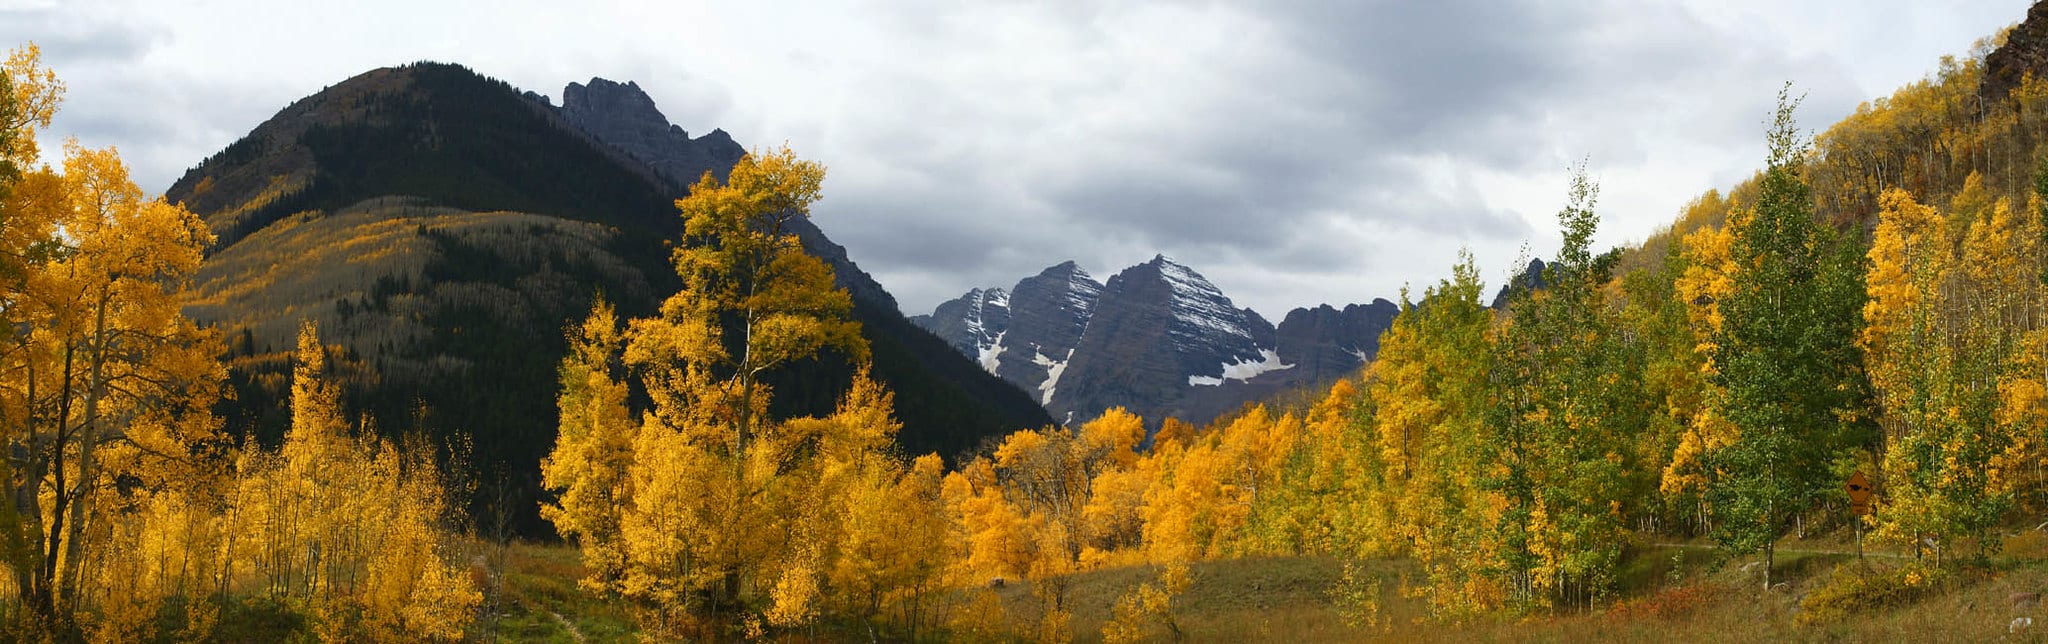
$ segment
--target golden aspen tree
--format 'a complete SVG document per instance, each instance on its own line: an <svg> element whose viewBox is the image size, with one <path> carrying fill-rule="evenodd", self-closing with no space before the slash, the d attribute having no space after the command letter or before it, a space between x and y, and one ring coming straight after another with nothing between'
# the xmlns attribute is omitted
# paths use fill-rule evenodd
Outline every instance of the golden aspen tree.
<svg viewBox="0 0 2048 644"><path fill-rule="evenodd" d="M1102 639L1107 644L1126 644L1152 640L1150 626L1157 624L1171 640L1182 640L1185 635L1174 615L1172 603L1174 599L1185 592L1192 583L1191 573L1185 562L1175 562L1164 567L1155 582L1138 585L1119 598L1113 610L1113 618L1102 628Z"/></svg>
<svg viewBox="0 0 2048 644"><path fill-rule="evenodd" d="M2002 235L1986 234L1972 246L2000 248L2002 252L1974 251L2002 257L1982 270L2000 277L2011 271L2026 283L2007 284L1999 308L2013 336L2004 370L1997 377L1998 402L1994 420L2005 445L1991 460L1986 482L1998 492L2012 495L2017 503L2030 509L2042 501L2044 490L2048 490L2048 298L2042 297L2048 285L2048 207L2042 200L2048 193L2048 162L2036 174L2036 194L2030 197L2027 210L2035 216L2015 213L2009 205L1999 212L2010 232Z"/></svg>
<svg viewBox="0 0 2048 644"><path fill-rule="evenodd" d="M1886 191L1870 256L1869 293L1862 344L1881 411L1878 418L1886 434L1882 482L1888 493L1877 517L1878 537L1904 543L1934 543L1937 554L1957 537L1980 537L2005 516L2013 498L2007 474L2014 445L2025 449L2029 431L2010 431L2021 417L2000 411L2011 402L2026 404L2016 385L2037 374L2020 366L2033 361L2023 352L2036 280L2027 271L2034 236L2024 229L2005 200L1990 201L1974 173L1953 201L1955 211L1946 216L1897 189Z"/></svg>
<svg viewBox="0 0 2048 644"><path fill-rule="evenodd" d="M19 48L8 51L5 60L0 62L0 164L8 171L0 176L0 180L13 180L15 173L28 170L38 162L41 154L36 140L39 129L48 127L57 112L66 87L52 70L42 66L40 48L32 42Z"/></svg>
<svg viewBox="0 0 2048 644"><path fill-rule="evenodd" d="M637 425L628 412L626 383L615 374L622 338L613 308L600 298L588 319L571 331L569 355L565 356L559 371L561 420L556 446L542 463L543 485L561 496L542 507L542 514L561 535L578 543L588 575L578 583L591 590L616 592L627 561L621 539L620 519L632 494L626 474L632 460Z"/></svg>
<svg viewBox="0 0 2048 644"><path fill-rule="evenodd" d="M951 562L951 545L955 540L954 525L947 516L943 488L943 462L934 454L916 459L906 471L891 467L866 467L858 484L845 495L845 512L838 517L843 523L844 537L829 573L830 585L847 613L871 619L885 615L906 628L905 635L914 640L943 617L938 604Z"/></svg>
<svg viewBox="0 0 2048 644"><path fill-rule="evenodd" d="M867 346L851 316L851 300L821 260L805 254L789 226L818 198L824 168L784 150L746 155L722 183L708 175L677 203L686 231L672 258L684 286L651 318L629 320L621 333L613 312L600 301L586 323L571 333L571 352L561 363L561 432L542 474L557 498L543 508L544 516L579 544L592 574L586 588L620 593L650 609L645 627L662 636L725 637L809 628L828 616L850 617L912 633L939 621L932 598L944 576L955 574L956 524L973 538L993 530L1018 538L1030 534L1003 521L970 522L962 507L990 492L942 475L935 457L906 466L887 452L898 430L892 394L866 370ZM774 418L767 413L775 394L763 374L828 352L860 365L834 413L820 417ZM637 377L651 405L646 410L631 410L624 377ZM993 567L1007 571L1015 559L1003 555Z"/></svg>
<svg viewBox="0 0 2048 644"><path fill-rule="evenodd" d="M1159 479L1159 459L1148 455L1136 459L1130 466L1107 469L1096 475L1091 484L1087 501L1081 510L1082 516L1084 547L1080 556L1084 567L1093 568L1136 563L1134 556L1140 554L1143 532L1143 511L1146 493Z"/></svg>
<svg viewBox="0 0 2048 644"><path fill-rule="evenodd" d="M1674 296L1684 304L1694 346L1692 351L1699 367L1688 384L1697 392L1684 398L1689 408L1673 409L1674 414L1685 416L1684 428L1660 475L1659 491L1669 503L1692 503L1700 531L1706 531L1709 514L1705 499L1712 474L1706 462L1707 456L1733 442L1736 429L1717 409L1720 393L1709 377L1719 372L1713 359L1723 321L1718 304L1731 293L1733 265L1729 253L1733 238L1731 229L1741 224L1747 210L1735 209L1723 225L1699 229L1681 239L1684 268L1674 282Z"/></svg>
<svg viewBox="0 0 2048 644"><path fill-rule="evenodd" d="M1035 555L1024 518L1003 496L1003 490L993 464L986 459L977 459L946 475L943 485L949 516L958 527L964 540L954 557L957 577L976 583L1020 579L1028 572Z"/></svg>
<svg viewBox="0 0 2048 644"><path fill-rule="evenodd" d="M1496 604L1498 594L1485 578L1460 574L1460 569L1492 552L1484 525L1497 519L1499 508L1479 486L1488 469L1479 459L1479 416L1493 401L1485 387L1490 358L1489 332L1494 316L1480 301L1482 287L1470 253L1463 253L1451 276L1426 290L1423 307L1408 302L1382 341L1381 352L1366 376L1365 394L1374 410L1360 425L1363 435L1357 440L1362 509L1373 519L1363 519L1348 553L1357 556L1414 555L1430 578L1425 590L1433 603L1451 612Z"/></svg>
<svg viewBox="0 0 2048 644"><path fill-rule="evenodd" d="M0 354L7 363L0 402L10 445L24 456L8 474L13 502L5 522L12 570L30 608L49 624L65 622L80 599L81 565L94 558L88 527L91 517L117 502L108 486L119 476L139 476L155 486L184 485L195 462L194 445L221 442L210 408L225 375L214 357L217 339L181 315L182 297L211 237L197 217L180 207L142 197L114 150L88 150L68 144L62 175L45 168L23 178L7 196L8 208L27 229L41 228L48 236L12 252L25 261L7 283L11 328Z"/></svg>
<svg viewBox="0 0 2048 644"><path fill-rule="evenodd" d="M987 459L978 459L945 480L945 497L968 542L960 562L969 575L1028 579L1040 604L1040 636L1070 632L1066 575L1111 562L1115 551L1132 546L1132 514L1140 491L1132 488L1142 480L1124 475L1142 461L1138 449L1146 434L1141 419L1121 408L1113 408L1079 428L1052 427L1012 432ZM1116 487L1098 495L1096 486L1102 481Z"/></svg>
<svg viewBox="0 0 2048 644"><path fill-rule="evenodd" d="M324 639L347 639L366 635L379 640L411 639L452 640L463 638L482 597L467 572L450 561L453 536L443 525L450 517L446 484L424 443L393 444L353 430L340 404L339 388L327 380L328 357L311 322L301 326L291 388L292 424L276 452L254 450L237 461L239 484L228 513L241 537L225 546L227 557L255 580L257 592L303 608L316 635ZM224 584L238 576L229 572Z"/></svg>
<svg viewBox="0 0 2048 644"><path fill-rule="evenodd" d="M1296 554L1360 555L1351 549L1370 528L1363 527L1366 518L1384 521L1386 515L1363 499L1369 470L1375 466L1361 458L1364 454L1362 425L1373 409L1349 379L1339 379L1309 411L1303 422L1302 435L1281 471L1279 484L1254 511L1255 551Z"/></svg>
<svg viewBox="0 0 2048 644"><path fill-rule="evenodd" d="M805 253L787 225L817 200L825 169L786 150L743 157L723 184L707 174L678 205L685 222L685 238L672 255L684 288L662 304L659 317L632 321L624 359L643 374L653 406L635 443L635 501L623 521L639 565L657 564L672 574L628 574L627 591L654 595L675 606L704 593L721 609L739 609L745 585L769 557L768 542L754 536L774 532L778 519L764 501L789 473L772 446L782 441L782 426L765 418L771 389L760 380L764 372L830 348L864 361L867 347L851 317L851 296L833 286L830 267Z"/></svg>

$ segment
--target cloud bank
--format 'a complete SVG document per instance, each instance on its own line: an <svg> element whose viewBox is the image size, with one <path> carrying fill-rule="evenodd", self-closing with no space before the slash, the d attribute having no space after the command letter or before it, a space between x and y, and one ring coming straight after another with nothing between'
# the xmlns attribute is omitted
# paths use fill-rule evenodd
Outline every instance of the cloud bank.
<svg viewBox="0 0 2048 644"><path fill-rule="evenodd" d="M90 146L118 145L147 189L157 190L294 99L370 68L426 59L457 62L546 95L591 76L638 81L678 124L696 134L721 126L749 146L789 145L831 167L817 221L914 314L974 286L1005 285L1067 258L1102 276L1161 252L1198 268L1238 301L1276 319L1292 306L1366 301L1444 277L1459 248L1471 248L1491 282L1503 280L1523 252L1544 256L1558 243L1552 216L1566 192L1565 168L1583 158L1602 184L1603 245L1638 240L1669 221L1685 200L1748 175L1762 160L1762 121L1783 81L1807 94L1802 123L1819 129L2023 17L2027 2L1678 3L1497 1L1033 2L951 3L909 0L809 4L800 12L736 3L420 3L383 0L317 5L232 0L189 7L119 1L0 3L0 45L36 41L71 91L45 150L69 134Z"/></svg>

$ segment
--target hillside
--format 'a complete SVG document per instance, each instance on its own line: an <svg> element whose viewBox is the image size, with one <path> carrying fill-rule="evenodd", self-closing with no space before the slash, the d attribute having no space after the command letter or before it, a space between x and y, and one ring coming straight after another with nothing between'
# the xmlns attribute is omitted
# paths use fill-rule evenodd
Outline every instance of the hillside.
<svg viewBox="0 0 2048 644"><path fill-rule="evenodd" d="M481 507L506 507L523 533L544 532L535 514L537 463L552 442L556 362L564 350L563 327L587 312L591 296L602 293L628 315L644 315L679 284L668 262L667 241L680 236L673 201L683 185L647 161L580 128L555 107L458 66L424 63L370 71L296 102L184 175L166 194L200 215L219 237L196 279L197 298L187 314L226 333L237 397L222 407L232 426L272 442L281 431L286 351L300 319L318 320L327 338L344 350L346 402L386 436L420 432L473 446ZM952 456L1004 431L1050 422L1027 396L944 349L940 341L903 320L889 297L813 227L803 237L834 261L838 280L856 293L856 313L873 348L876 375L898 392L903 451ZM796 365L770 377L781 391L777 414L827 411L851 372L845 364L828 359Z"/></svg>

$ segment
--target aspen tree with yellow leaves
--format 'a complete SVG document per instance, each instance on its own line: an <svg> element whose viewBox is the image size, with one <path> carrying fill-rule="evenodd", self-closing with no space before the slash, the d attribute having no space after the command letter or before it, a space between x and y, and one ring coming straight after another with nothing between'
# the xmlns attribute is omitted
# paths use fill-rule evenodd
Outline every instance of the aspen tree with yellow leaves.
<svg viewBox="0 0 2048 644"><path fill-rule="evenodd" d="M1981 547L1988 546L1988 533L2011 507L2016 491L2011 474L2026 471L2012 455L2027 452L2036 428L2003 408L2030 406L2021 392L2035 382L2026 338L2039 323L2038 283L2029 270L2037 234L2031 217L2016 216L2007 200L1990 201L1974 173L1951 202L1951 213L1922 205L1902 190L1886 190L1870 255L1869 301L1864 310L1866 326L1860 339L1879 405L1878 419L1886 434L1881 483L1889 492L1877 516L1877 537L1914 546L1931 544L1938 564L1944 548L1960 538L1974 537Z"/></svg>
<svg viewBox="0 0 2048 644"><path fill-rule="evenodd" d="M846 291L835 287L829 266L805 253L788 225L818 199L825 169L784 149L744 156L723 183L708 175L676 203L686 230L672 257L683 287L652 317L621 322L602 300L570 337L571 353L560 363L560 434L542 469L545 486L556 494L542 514L581 549L588 575L581 583L588 591L621 596L641 606L647 631L673 637L720 637L814 631L821 623L853 620L913 637L946 620L937 597L952 573L955 526L945 510L941 462L930 456L906 465L888 451L898 430L892 393L867 374L867 350ZM779 368L830 353L860 365L835 412L821 417L776 418L768 413L776 393L763 377ZM650 405L633 410L627 384L636 378Z"/></svg>
<svg viewBox="0 0 2048 644"><path fill-rule="evenodd" d="M30 46L8 54L0 98L0 211L7 223L0 239L0 288L6 332L0 338L0 431L11 454L4 471L9 501L0 511L0 538L16 590L33 629L70 629L78 608L92 603L89 563L123 553L94 527L104 514L140 503L133 491L176 493L217 466L202 459L226 445L210 412L225 373L214 357L218 340L181 315L182 297L211 237L197 217L177 206L143 196L114 149L91 150L67 143L59 169L43 164L33 137L54 115L64 87ZM143 483L124 492L113 484L126 476Z"/></svg>
<svg viewBox="0 0 2048 644"><path fill-rule="evenodd" d="M613 307L600 298L593 306L591 316L571 332L569 353L560 365L560 426L555 450L542 463L543 485L561 493L553 502L543 504L542 516L554 524L558 533L580 545L588 575L579 584L597 592L617 589L625 571L626 557L621 530L622 516L632 496L626 469L631 465L638 425L627 410L627 385L618 372L622 334Z"/></svg>
<svg viewBox="0 0 2048 644"><path fill-rule="evenodd" d="M341 409L337 389L324 382L325 353L309 325L303 333L293 387L292 429L281 449L233 444L212 412L225 378L217 335L182 316L188 289L213 235L191 211L142 194L116 152L65 144L61 166L43 165L32 137L53 116L62 87L30 47L10 53L0 82L0 242L0 318L0 436L11 455L0 469L10 494L0 509L0 551L12 582L14 636L31 639L119 641L216 638L225 616L253 601L278 601L324 639L449 640L465 638L481 598L465 570L451 563L457 535L445 526L465 521L447 503L447 484L426 445L396 446L352 430Z"/></svg>
<svg viewBox="0 0 2048 644"><path fill-rule="evenodd" d="M291 392L292 424L279 450L247 453L238 465L238 483L230 515L246 541L228 544L226 581L250 577L259 593L299 604L314 618L316 631L324 638L343 639L356 632L383 639L404 636L448 640L461 639L482 598L466 571L452 561L455 536L446 527L449 511L444 480L424 445L399 446L352 428L341 407L338 388L327 379L328 359L313 324L307 323L300 332Z"/></svg>

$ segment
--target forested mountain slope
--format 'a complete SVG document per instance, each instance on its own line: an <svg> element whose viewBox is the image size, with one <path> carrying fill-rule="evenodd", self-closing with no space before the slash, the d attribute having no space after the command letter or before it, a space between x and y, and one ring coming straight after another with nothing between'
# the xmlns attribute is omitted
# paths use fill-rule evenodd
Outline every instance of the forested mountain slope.
<svg viewBox="0 0 2048 644"><path fill-rule="evenodd" d="M387 436L421 431L449 444L472 444L481 498L513 510L526 530L539 527L532 512L538 462L554 435L556 366L564 349L563 329L601 293L628 314L643 315L679 285L667 255L682 226L672 203L687 183L633 150L606 142L606 131L579 128L602 114L565 112L460 66L425 63L369 71L295 103L187 173L166 194L203 217L219 238L197 276L193 318L224 329L238 397L223 406L231 424L271 441L282 430L287 351L300 319L314 319L342 352L345 400ZM833 259L841 285L850 285L874 355L876 376L898 392L903 450L954 455L993 435L1050 421L1030 398L945 348L942 342L904 320L889 297L813 227L802 235L815 252ZM770 379L784 391L777 413L815 413L830 408L851 372L842 360L829 357L792 366ZM739 147L726 138L724 149L704 159L729 165Z"/></svg>

